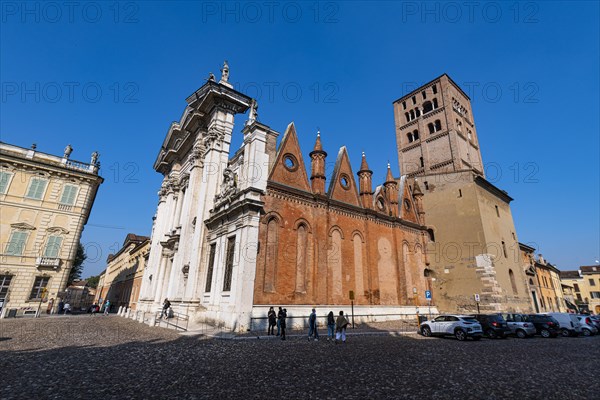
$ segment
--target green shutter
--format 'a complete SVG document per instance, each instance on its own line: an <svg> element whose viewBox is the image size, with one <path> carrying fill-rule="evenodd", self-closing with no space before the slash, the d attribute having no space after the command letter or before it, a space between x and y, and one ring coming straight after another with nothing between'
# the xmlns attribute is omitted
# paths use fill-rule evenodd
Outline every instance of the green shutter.
<svg viewBox="0 0 600 400"><path fill-rule="evenodd" d="M72 185L65 185L61 198L60 203L66 205L73 205L75 201L75 199L77 192L77 187Z"/></svg>
<svg viewBox="0 0 600 400"><path fill-rule="evenodd" d="M55 258L57 258L60 250L60 248L62 241L62 237L58 236L50 236L48 239L45 250L44 255L44 257Z"/></svg>
<svg viewBox="0 0 600 400"><path fill-rule="evenodd" d="M8 187L8 183L11 176L11 174L7 172L0 172L0 194L2 194L6 193Z"/></svg>
<svg viewBox="0 0 600 400"><path fill-rule="evenodd" d="M31 183L26 197L41 200L44 193L44 192L47 182L46 180L35 177L31 179Z"/></svg>
<svg viewBox="0 0 600 400"><path fill-rule="evenodd" d="M5 253L9 255L22 255L24 250L27 238L27 232L19 231L14 231L11 235L9 242L6 247Z"/></svg>

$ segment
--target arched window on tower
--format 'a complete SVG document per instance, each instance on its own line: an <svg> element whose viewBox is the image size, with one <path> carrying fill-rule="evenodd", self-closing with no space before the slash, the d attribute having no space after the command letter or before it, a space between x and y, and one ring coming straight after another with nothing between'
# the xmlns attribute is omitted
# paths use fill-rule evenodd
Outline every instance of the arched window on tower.
<svg viewBox="0 0 600 400"><path fill-rule="evenodd" d="M429 133L431 134L435 132L435 128L433 123L429 123L428 125Z"/></svg>
<svg viewBox="0 0 600 400"><path fill-rule="evenodd" d="M433 109L437 109L438 107L438 103L437 98L433 98Z"/></svg>
<svg viewBox="0 0 600 400"><path fill-rule="evenodd" d="M433 107L431 102L429 101L427 101L423 103L423 112L424 114L429 112L433 110Z"/></svg>
<svg viewBox="0 0 600 400"><path fill-rule="evenodd" d="M420 166L423 167L424 167L424 158L422 157L420 157Z"/></svg>
<svg viewBox="0 0 600 400"><path fill-rule="evenodd" d="M518 291L514 274L512 270L513 269L509 269L509 276L513 292L514 295L518 295Z"/></svg>
<svg viewBox="0 0 600 400"><path fill-rule="evenodd" d="M442 130L441 121L439 120L435 120L435 131L438 132L436 131L440 131Z"/></svg>
<svg viewBox="0 0 600 400"><path fill-rule="evenodd" d="M409 122L410 122L410 117L408 112L405 113L406 121Z"/></svg>
<svg viewBox="0 0 600 400"><path fill-rule="evenodd" d="M415 114L414 110L411 110L410 113L410 118L411 120L415 119Z"/></svg>
<svg viewBox="0 0 600 400"><path fill-rule="evenodd" d="M408 132L407 135L408 143L412 143L414 139L413 138L413 134L410 132Z"/></svg>
<svg viewBox="0 0 600 400"><path fill-rule="evenodd" d="M419 135L418 130L414 130L413 133L413 140L415 140L415 141L419 139Z"/></svg>

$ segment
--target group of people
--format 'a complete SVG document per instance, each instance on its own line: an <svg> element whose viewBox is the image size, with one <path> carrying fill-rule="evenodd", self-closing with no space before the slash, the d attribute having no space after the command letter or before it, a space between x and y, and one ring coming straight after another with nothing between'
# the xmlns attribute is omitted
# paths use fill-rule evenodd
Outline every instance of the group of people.
<svg viewBox="0 0 600 400"><path fill-rule="evenodd" d="M336 344L339 342L346 343L346 328L350 324L343 311L340 311L336 319L332 310L327 316L327 321L328 335L327 340L333 340ZM275 313L274 307L270 307L267 315L268 319L268 335L275 335L274 331L275 325L277 328L277 336L281 336L281 340L286 340L286 325L287 311L285 308L279 307L279 312ZM316 310L317 309L313 308L308 320L309 324L308 339L318 341L319 337Z"/></svg>
<svg viewBox="0 0 600 400"><path fill-rule="evenodd" d="M276 315L274 307L270 307L268 314L268 321L269 325L268 330L268 335L275 335L274 331L275 325L277 328L277 332L276 336L280 336L282 340L286 340L286 327L287 309L280 307Z"/></svg>

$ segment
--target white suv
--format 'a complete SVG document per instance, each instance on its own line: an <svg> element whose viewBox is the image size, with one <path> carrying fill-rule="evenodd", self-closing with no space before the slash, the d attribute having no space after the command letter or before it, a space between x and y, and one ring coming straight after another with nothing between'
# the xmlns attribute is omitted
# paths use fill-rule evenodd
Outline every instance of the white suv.
<svg viewBox="0 0 600 400"><path fill-rule="evenodd" d="M455 336L458 340L462 341L470 337L474 340L480 340L483 334L481 325L474 317L465 315L441 315L433 319L422 323L419 330L422 335L427 337L432 336L442 336L451 335Z"/></svg>

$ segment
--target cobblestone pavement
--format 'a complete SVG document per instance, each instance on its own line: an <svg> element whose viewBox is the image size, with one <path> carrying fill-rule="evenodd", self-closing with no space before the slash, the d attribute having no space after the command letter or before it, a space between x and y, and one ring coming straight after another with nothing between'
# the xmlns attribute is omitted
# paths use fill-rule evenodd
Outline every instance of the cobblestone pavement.
<svg viewBox="0 0 600 400"><path fill-rule="evenodd" d="M528 398L596 399L599 392L600 338L513 339L458 342L454 339L427 339L414 336L350 335L346 344L335 345L325 340L310 342L304 337L293 337L286 340L218 340L180 335L170 330L149 327L134 321L114 316L74 316L37 319L0 320L0 399L27 398L91 398L108 399L139 398L179 398L260 399L280 398L289 399L443 398L480 399Z"/></svg>

